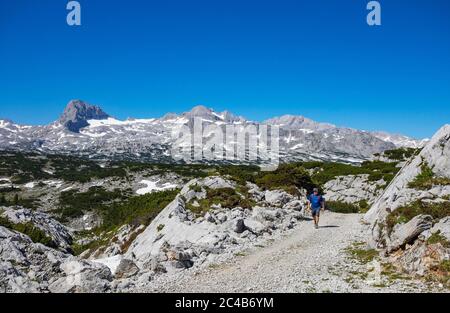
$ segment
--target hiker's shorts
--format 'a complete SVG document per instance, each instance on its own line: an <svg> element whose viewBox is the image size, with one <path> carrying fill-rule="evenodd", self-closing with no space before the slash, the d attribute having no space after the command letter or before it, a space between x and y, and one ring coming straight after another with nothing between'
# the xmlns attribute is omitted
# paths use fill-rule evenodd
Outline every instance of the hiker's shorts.
<svg viewBox="0 0 450 313"><path fill-rule="evenodd" d="M313 217L317 216L321 216L320 215L321 208L315 209L314 208L310 211L312 211L312 215Z"/></svg>

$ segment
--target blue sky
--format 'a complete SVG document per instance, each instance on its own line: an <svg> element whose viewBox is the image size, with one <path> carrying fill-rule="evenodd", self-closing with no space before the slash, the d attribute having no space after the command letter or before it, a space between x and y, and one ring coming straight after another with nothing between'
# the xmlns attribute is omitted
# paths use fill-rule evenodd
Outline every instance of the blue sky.
<svg viewBox="0 0 450 313"><path fill-rule="evenodd" d="M81 99L100 106L116 118L160 116L167 112L183 112L200 103L220 111L226 109L256 121L283 114L299 114L321 121L368 130L385 130L417 137L428 137L450 120L450 0L382 0L382 27L369 27L366 23L366 0L188 0L130 0L124 1L82 0L82 27L71 27L66 24L66 0L2 0L0 4L0 116L10 118L19 123L44 124L57 119L69 99Z"/></svg>

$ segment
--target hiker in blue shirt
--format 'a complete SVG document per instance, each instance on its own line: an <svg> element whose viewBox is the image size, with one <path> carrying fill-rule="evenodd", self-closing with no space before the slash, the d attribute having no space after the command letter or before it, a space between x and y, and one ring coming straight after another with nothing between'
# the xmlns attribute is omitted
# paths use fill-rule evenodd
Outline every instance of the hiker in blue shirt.
<svg viewBox="0 0 450 313"><path fill-rule="evenodd" d="M312 193L308 198L308 200L309 208L312 214L314 220L315 228L317 229L320 227L318 226L319 222L320 214L321 210L324 211L325 207L325 200L319 193L319 192L318 188L314 188Z"/></svg>

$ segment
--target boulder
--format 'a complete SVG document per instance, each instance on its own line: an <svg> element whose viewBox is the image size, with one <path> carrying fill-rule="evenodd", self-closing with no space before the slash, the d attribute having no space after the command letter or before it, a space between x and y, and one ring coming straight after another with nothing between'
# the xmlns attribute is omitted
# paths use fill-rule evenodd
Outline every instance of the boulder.
<svg viewBox="0 0 450 313"><path fill-rule="evenodd" d="M243 233L243 232L248 229L247 228L243 219L238 219L236 223L236 225L234 229L234 233L235 232L239 234Z"/></svg>
<svg viewBox="0 0 450 313"><path fill-rule="evenodd" d="M126 259L122 259L119 264L115 272L115 277L116 279L120 279L129 278L137 274L140 270L134 262L130 260Z"/></svg>
<svg viewBox="0 0 450 313"><path fill-rule="evenodd" d="M305 206L303 201L299 200L294 200L287 203L283 206L283 209L290 210L302 211Z"/></svg>
<svg viewBox="0 0 450 313"><path fill-rule="evenodd" d="M259 235L264 232L268 230L268 227L259 221L252 218L247 218L249 219L245 219L244 222L245 227L253 233L257 235Z"/></svg>
<svg viewBox="0 0 450 313"><path fill-rule="evenodd" d="M432 217L428 215L418 215L408 222L399 226L394 228L393 232L390 237L391 241L387 248L387 252L389 253L398 249L404 246L404 245L412 243L420 234L426 230L430 229L432 226Z"/></svg>
<svg viewBox="0 0 450 313"><path fill-rule="evenodd" d="M389 261L406 273L421 276L425 275L435 268L444 260L448 259L448 250L440 244L429 245L420 240L416 240L413 245L408 247L405 251L400 251L389 257Z"/></svg>
<svg viewBox="0 0 450 313"><path fill-rule="evenodd" d="M49 279L56 279L61 276L59 265L71 256L60 251L50 248L38 243L33 243L29 237L25 235L5 228L0 226L0 291L9 292L48 292Z"/></svg>
<svg viewBox="0 0 450 313"><path fill-rule="evenodd" d="M53 293L99 293L104 292L110 289L110 283L113 279L110 269L105 265L84 260L80 260L73 258L62 264L61 264L60 268L65 275L64 277L58 279L49 285L49 290Z"/></svg>
<svg viewBox="0 0 450 313"><path fill-rule="evenodd" d="M267 190L265 193L265 201L269 204L274 206L281 207L295 199L293 196L286 192L281 190Z"/></svg>
<svg viewBox="0 0 450 313"><path fill-rule="evenodd" d="M363 200L367 201L369 204L373 203L383 190L381 187L386 184L384 180L375 181L373 182L368 180L369 174L364 174L358 175L339 176L334 179L327 182L324 186L325 198L330 201L338 201L355 204Z"/></svg>
<svg viewBox="0 0 450 313"><path fill-rule="evenodd" d="M3 212L1 216L8 219L11 222L15 224L20 224L31 223L37 228L43 231L47 236L51 238L54 245L62 250L67 252L71 250L72 239L72 235L68 228L57 221L48 214L20 207L13 208L11 207L2 208Z"/></svg>

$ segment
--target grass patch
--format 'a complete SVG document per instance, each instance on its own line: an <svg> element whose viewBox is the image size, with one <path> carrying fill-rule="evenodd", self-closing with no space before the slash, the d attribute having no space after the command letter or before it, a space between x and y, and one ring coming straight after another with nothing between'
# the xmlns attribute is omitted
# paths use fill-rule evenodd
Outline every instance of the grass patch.
<svg viewBox="0 0 450 313"><path fill-rule="evenodd" d="M450 248L450 243L447 239L447 238L440 234L440 231L434 233L428 238L427 243L430 244L437 244L439 243L446 248Z"/></svg>
<svg viewBox="0 0 450 313"><path fill-rule="evenodd" d="M366 264L374 260L379 254L377 250L373 249L365 249L366 244L361 242L357 242L345 249L346 253L353 259L358 261L359 263Z"/></svg>
<svg viewBox="0 0 450 313"><path fill-rule="evenodd" d="M432 188L437 185L450 185L450 178L442 177L437 177L427 163L423 162L421 169L421 173L416 176L415 179L408 184L408 187L421 190L428 190Z"/></svg>

